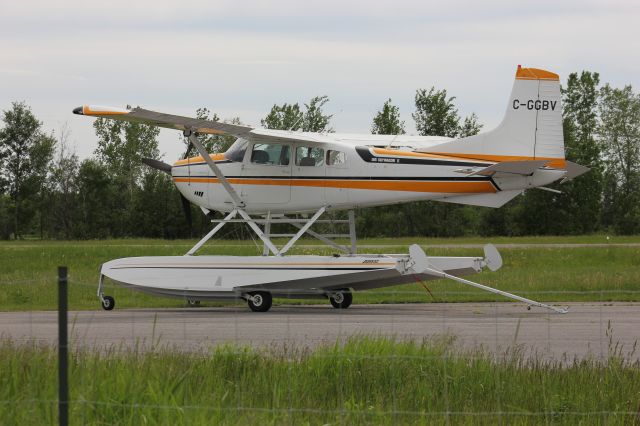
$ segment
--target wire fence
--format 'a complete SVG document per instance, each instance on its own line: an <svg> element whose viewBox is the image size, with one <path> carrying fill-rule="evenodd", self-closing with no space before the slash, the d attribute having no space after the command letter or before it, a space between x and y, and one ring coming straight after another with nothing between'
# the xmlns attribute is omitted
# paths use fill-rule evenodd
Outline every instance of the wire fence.
<svg viewBox="0 0 640 426"><path fill-rule="evenodd" d="M187 306L187 299L175 301L159 299L156 306L145 298L139 307L134 306L140 295L126 288L113 288L124 308L103 312L96 296L97 283L70 278L68 287L77 294L70 304L69 320L72 424L97 423L253 423L264 421L278 424L459 423L554 423L559 422L640 423L640 357L636 348L640 333L640 304L632 302L609 302L623 295L639 295L640 289L562 290L503 289L532 297L570 299L576 295L587 301L570 304L570 313L562 315L538 309L473 290L435 290L437 300L420 286L371 290L355 293L355 305L345 310L334 309L325 301L307 301L297 304L281 299L269 313L251 313L242 300L225 303L203 301L199 307ZM16 425L30 416L45 424L55 418L55 348L57 343L55 310L0 312L0 384L0 415ZM55 286L56 276L43 278L0 280L0 286ZM393 303L359 305L358 296L388 297ZM450 297L483 298L469 303L446 303ZM86 305L93 298L95 307Z"/></svg>

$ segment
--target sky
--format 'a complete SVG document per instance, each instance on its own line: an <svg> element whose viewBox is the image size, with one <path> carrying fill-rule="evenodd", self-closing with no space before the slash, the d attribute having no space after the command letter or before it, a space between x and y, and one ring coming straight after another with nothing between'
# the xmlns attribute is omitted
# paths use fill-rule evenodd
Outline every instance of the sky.
<svg viewBox="0 0 640 426"><path fill-rule="evenodd" d="M461 116L475 112L487 130L498 124L504 113L517 65L541 68L559 73L563 82L569 73L584 70L600 72L601 80L618 87L627 84L640 88L640 1L541 0L533 1L429 1L395 0L391 2L350 0L195 1L86 1L0 0L0 110L8 109L13 101L27 101L47 132L59 133L65 125L71 131L70 140L80 158L91 157L97 145L91 118L72 115L72 108L85 104L121 107L132 105L169 113L194 116L197 107L207 107L223 118L240 117L243 122L257 127L274 103L306 102L315 95L329 95L326 111L334 115L331 126L338 132L370 133L372 118L388 98L398 105L408 133L416 133L412 117L415 89L435 87L453 95ZM159 147L166 161L176 160L184 149L179 132L162 129Z"/></svg>

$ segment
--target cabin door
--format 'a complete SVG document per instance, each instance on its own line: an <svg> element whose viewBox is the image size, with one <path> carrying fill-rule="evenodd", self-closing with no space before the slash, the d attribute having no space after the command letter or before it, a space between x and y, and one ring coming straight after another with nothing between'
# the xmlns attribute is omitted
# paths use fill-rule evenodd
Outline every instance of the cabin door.
<svg viewBox="0 0 640 426"><path fill-rule="evenodd" d="M288 203L291 198L291 145L283 143L254 143L250 154L244 164L241 176L241 197L251 204L279 204Z"/></svg>

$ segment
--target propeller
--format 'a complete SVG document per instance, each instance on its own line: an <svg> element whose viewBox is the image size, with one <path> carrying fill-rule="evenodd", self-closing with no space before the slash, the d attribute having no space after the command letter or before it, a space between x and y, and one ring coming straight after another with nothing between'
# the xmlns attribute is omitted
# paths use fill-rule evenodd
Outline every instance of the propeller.
<svg viewBox="0 0 640 426"><path fill-rule="evenodd" d="M163 172L171 175L171 170L172 166L166 163L155 159L149 158L142 158L141 161L146 165L152 168ZM191 204L189 200L180 193L182 208L184 214L191 234L192 232L192 227L193 223L192 219Z"/></svg>
<svg viewBox="0 0 640 426"><path fill-rule="evenodd" d="M142 158L142 162L148 166L166 173L170 175L171 173L171 165L168 164L158 160L149 158Z"/></svg>

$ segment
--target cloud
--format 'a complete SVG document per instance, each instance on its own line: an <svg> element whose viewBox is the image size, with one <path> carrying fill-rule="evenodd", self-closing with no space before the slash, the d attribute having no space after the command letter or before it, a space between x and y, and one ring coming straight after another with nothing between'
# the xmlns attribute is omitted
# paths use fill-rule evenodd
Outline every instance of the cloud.
<svg viewBox="0 0 640 426"><path fill-rule="evenodd" d="M401 0L390 2L329 0L322 2L277 1L269 2L225 1L137 2L80 2L64 0L53 2L5 2L0 20L0 108L7 108L11 100L26 99L50 128L68 120L78 140L80 155L89 155L95 146L89 119L71 116L70 109L83 103L143 106L181 114L193 114L196 107L207 106L223 117L238 116L255 125L274 103L304 101L317 94L328 94L332 100L328 107L335 113L334 126L337 130L369 132L371 118L387 97L392 97L410 128L413 95L418 87L448 88L463 115L475 111L488 128L500 121L517 64L547 68L564 75L584 69L599 71L603 80L614 84L639 83L640 60L629 43L639 38L640 7L635 2L559 1L514 2L510 1L470 1L430 2ZM177 134L163 132L163 149L173 158L183 147L176 148Z"/></svg>

